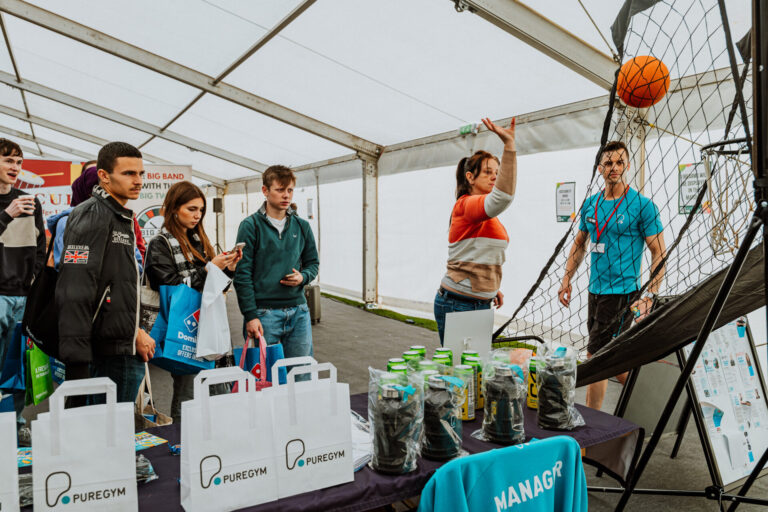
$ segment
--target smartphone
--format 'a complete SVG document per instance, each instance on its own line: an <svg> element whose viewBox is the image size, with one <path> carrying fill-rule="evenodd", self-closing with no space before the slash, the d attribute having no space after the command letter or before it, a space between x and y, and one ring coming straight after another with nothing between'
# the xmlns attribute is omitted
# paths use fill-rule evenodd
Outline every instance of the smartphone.
<svg viewBox="0 0 768 512"><path fill-rule="evenodd" d="M237 243L234 248L230 251L229 251L230 253L235 252L244 248L246 244L245 242L239 242L241 243Z"/></svg>

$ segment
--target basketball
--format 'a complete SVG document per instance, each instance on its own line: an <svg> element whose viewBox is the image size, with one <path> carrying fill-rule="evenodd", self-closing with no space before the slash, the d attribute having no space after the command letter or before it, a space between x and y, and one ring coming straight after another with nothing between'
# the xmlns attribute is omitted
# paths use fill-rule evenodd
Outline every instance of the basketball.
<svg viewBox="0 0 768 512"><path fill-rule="evenodd" d="M663 62L651 56L637 56L623 64L620 70L617 85L617 93L625 104L632 107L641 108L653 105L663 98L669 88L670 82L669 72Z"/></svg>

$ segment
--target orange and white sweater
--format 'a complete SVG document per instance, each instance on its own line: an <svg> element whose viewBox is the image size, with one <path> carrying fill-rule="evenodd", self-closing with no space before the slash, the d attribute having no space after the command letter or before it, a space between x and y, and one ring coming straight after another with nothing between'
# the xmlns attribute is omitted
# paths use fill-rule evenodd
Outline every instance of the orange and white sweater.
<svg viewBox="0 0 768 512"><path fill-rule="evenodd" d="M442 280L442 285L463 294L490 299L494 297L499 290L502 276L502 266L505 260L505 252L509 242L509 237L503 225L497 218L513 201L516 164L516 151L504 151L500 169L494 188L489 194L479 195L465 195L459 198L453 208L449 233L449 245L447 271Z"/></svg>

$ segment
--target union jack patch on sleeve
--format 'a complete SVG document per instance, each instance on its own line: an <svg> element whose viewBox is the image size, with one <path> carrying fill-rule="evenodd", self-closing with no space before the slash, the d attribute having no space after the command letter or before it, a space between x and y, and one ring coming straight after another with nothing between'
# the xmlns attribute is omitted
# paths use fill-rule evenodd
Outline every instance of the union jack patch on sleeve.
<svg viewBox="0 0 768 512"><path fill-rule="evenodd" d="M64 256L63 264L87 264L89 255L89 251L75 250L66 250Z"/></svg>

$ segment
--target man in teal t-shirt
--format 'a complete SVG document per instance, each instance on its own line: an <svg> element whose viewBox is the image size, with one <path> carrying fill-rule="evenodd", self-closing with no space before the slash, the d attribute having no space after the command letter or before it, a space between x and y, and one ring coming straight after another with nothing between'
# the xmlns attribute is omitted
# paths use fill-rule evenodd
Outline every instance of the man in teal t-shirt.
<svg viewBox="0 0 768 512"><path fill-rule="evenodd" d="M604 180L605 188L585 201L580 213L580 224L566 264L566 271L559 293L559 301L568 308L571 297L571 279L586 254L589 244L591 255L587 325L589 333L588 357L595 353L619 333L626 308L631 302L640 314L638 320L646 315L652 306L664 273L663 267L641 298L636 297L640 284L640 268L645 245L649 248L652 258L652 270L662 263L665 253L663 230L656 205L650 200L629 187L625 180L630 167L628 150L623 142L615 141L607 143L601 152L598 169ZM607 385L607 380L588 385L587 406L600 410ZM616 377L624 384L626 373Z"/></svg>

